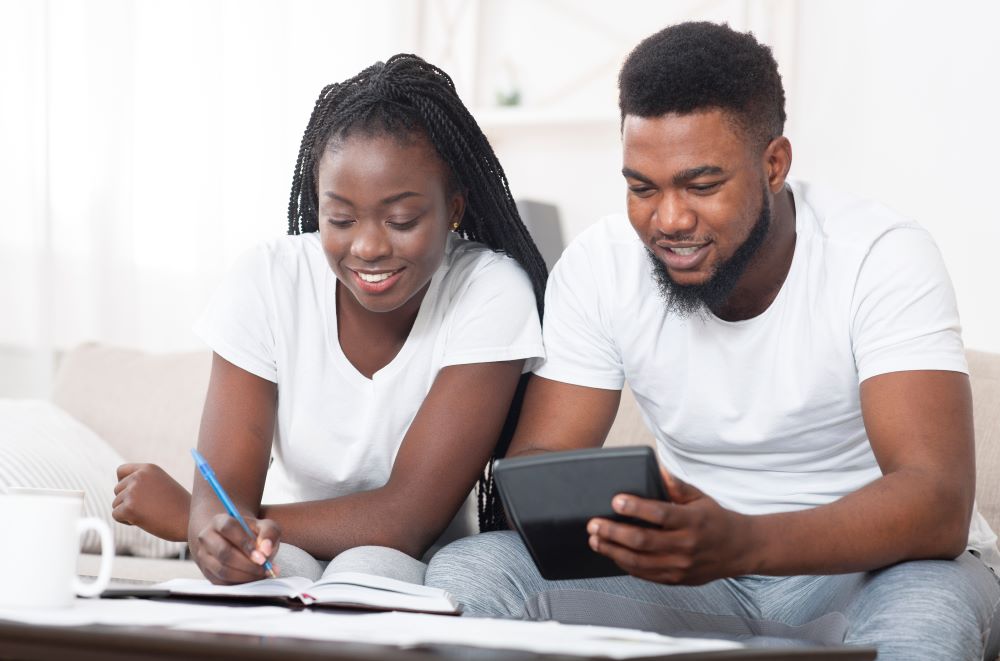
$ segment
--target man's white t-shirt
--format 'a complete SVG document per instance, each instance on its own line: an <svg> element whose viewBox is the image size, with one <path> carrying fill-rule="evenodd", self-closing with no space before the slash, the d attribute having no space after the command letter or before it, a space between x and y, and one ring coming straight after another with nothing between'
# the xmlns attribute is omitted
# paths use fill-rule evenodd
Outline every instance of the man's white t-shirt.
<svg viewBox="0 0 1000 661"><path fill-rule="evenodd" d="M385 485L405 433L442 368L453 365L527 359L526 372L545 356L535 298L528 276L513 259L450 233L444 261L433 277L408 338L391 362L368 379L347 360L338 340L336 308L337 279L328 265L317 232L271 240L244 256L220 287L194 330L215 353L240 368L277 384L278 401L272 465L266 479L264 502L273 504L332 498Z"/></svg>
<svg viewBox="0 0 1000 661"><path fill-rule="evenodd" d="M756 318L731 323L708 313L683 317L669 312L654 280L647 251L624 216L607 217L587 230L567 248L548 280L544 326L547 361L535 372L545 378L578 385L618 390L628 381L646 422L656 437L659 457L669 471L701 489L727 508L750 514L799 510L831 503L881 476L862 421L859 382L882 373L910 370L947 370L967 373L955 296L939 252L928 232L880 205L791 181L796 213L796 243L789 273L772 305ZM969 542L991 565L999 561L994 533L975 511Z"/></svg>

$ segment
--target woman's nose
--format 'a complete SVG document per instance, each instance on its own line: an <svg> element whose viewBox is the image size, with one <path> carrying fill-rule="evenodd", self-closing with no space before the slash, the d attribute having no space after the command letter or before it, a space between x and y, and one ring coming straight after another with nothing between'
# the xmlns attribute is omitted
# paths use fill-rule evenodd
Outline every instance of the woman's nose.
<svg viewBox="0 0 1000 661"><path fill-rule="evenodd" d="M358 223L358 228L351 245L351 255L359 259L368 262L377 261L391 254L391 244L387 235L387 230L378 222L370 222L362 221Z"/></svg>

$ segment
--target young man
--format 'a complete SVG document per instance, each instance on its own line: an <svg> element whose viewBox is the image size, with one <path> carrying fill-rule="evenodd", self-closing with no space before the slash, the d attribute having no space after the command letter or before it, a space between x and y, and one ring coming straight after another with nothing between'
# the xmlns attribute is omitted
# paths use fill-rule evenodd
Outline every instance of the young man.
<svg viewBox="0 0 1000 661"><path fill-rule="evenodd" d="M720 24L690 23L668 28L644 41L630 54L619 76L628 218L610 217L588 229L567 249L549 279L543 332L548 359L530 385L510 456L601 446L612 423L624 381L629 383L655 436L671 503L616 496L614 510L655 524L651 530L595 518L588 525L591 547L616 561L630 577L554 582L543 581L515 533L492 533L462 540L434 557L427 580L454 593L471 613L631 626L671 633L693 632L786 637L878 647L880 659L977 659L997 654L999 584L989 565L999 561L993 533L974 509L975 471L970 391L954 295L938 249L924 229L878 205L786 179L793 156L784 136L784 91L769 48Z"/></svg>

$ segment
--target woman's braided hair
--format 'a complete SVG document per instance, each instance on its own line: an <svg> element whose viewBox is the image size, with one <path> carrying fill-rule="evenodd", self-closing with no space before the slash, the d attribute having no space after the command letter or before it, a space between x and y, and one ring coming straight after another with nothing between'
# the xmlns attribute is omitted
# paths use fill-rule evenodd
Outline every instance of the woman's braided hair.
<svg viewBox="0 0 1000 661"><path fill-rule="evenodd" d="M506 176L485 135L458 96L450 75L413 54L396 54L383 63L376 63L348 80L325 86L318 97L302 139L295 167L288 209L288 234L298 234L318 231L317 173L319 160L331 141L344 139L353 131L404 138L418 133L426 136L450 171L452 181L448 183L464 193L467 202L459 233L514 258L529 276L541 316L547 271L545 263L519 215ZM493 459L504 455L512 436L523 397L527 377L522 377L493 455L479 481L477 492L480 530L490 530L506 527L491 476Z"/></svg>

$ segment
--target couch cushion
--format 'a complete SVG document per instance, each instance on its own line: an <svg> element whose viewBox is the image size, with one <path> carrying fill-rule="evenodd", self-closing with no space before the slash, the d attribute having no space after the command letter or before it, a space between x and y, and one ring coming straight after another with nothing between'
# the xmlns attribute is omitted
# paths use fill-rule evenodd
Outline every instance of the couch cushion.
<svg viewBox="0 0 1000 661"><path fill-rule="evenodd" d="M21 487L76 490L84 493L84 515L104 520L111 529L117 551L149 557L177 557L186 544L162 540L138 528L117 523L111 516L117 466L123 461L119 454L92 431L54 404L43 400L0 400L0 491L8 487ZM84 535L81 546L85 551L100 548L97 533L90 532Z"/></svg>
<svg viewBox="0 0 1000 661"><path fill-rule="evenodd" d="M51 399L103 438L128 462L157 463L189 490L193 484L194 468L188 449L196 446L211 364L211 353L207 351L183 353L157 354L87 343L67 353L60 362Z"/></svg>
<svg viewBox="0 0 1000 661"><path fill-rule="evenodd" d="M1000 354L972 351L967 351L972 386L976 443L977 485L977 503L981 513L994 531L1000 531Z"/></svg>
<svg viewBox="0 0 1000 661"><path fill-rule="evenodd" d="M148 584L157 583L178 578L200 579L204 577L195 563L190 560L145 558L125 556L116 556L113 561L111 575L113 580L117 582ZM100 564L100 555L81 553L77 563L77 575L92 578L98 575Z"/></svg>
<svg viewBox="0 0 1000 661"><path fill-rule="evenodd" d="M626 383L622 391L619 408L614 422L605 442L605 447L612 447L636 445L647 445L655 448L656 444L654 436L645 423L633 393Z"/></svg>

